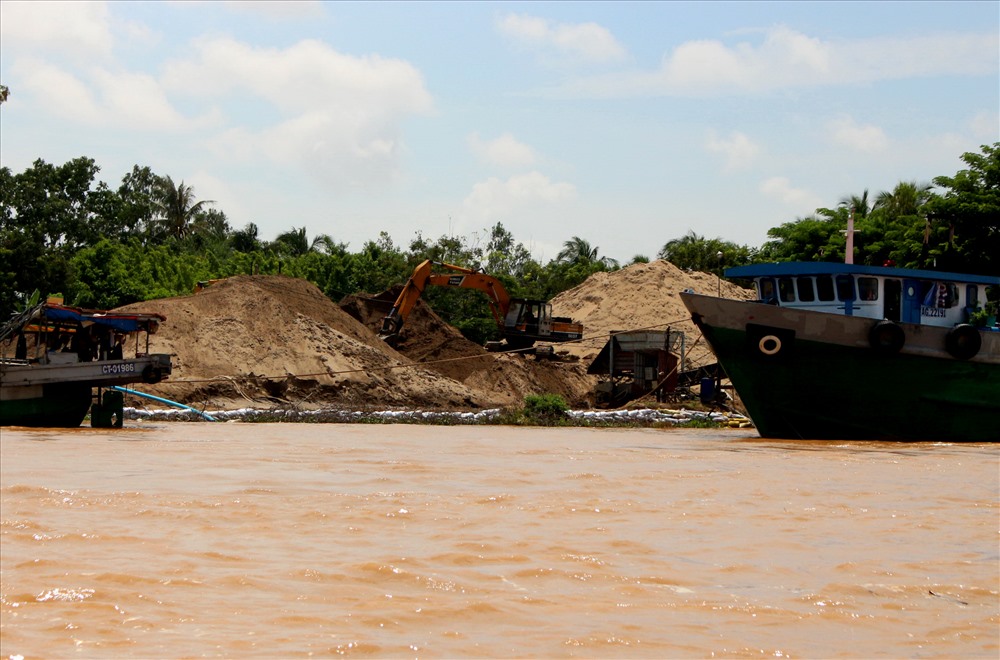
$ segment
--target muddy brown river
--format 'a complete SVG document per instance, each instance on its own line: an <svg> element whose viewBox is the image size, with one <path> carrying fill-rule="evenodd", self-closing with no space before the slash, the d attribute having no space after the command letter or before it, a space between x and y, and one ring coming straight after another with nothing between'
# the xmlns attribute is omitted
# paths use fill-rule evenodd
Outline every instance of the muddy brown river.
<svg viewBox="0 0 1000 660"><path fill-rule="evenodd" d="M123 431L0 428L0 658L388 657L413 658L547 657L616 658L785 657L997 658L1000 649L1000 445L781 442L760 440L752 430L611 430L446 426L130 422Z"/></svg>

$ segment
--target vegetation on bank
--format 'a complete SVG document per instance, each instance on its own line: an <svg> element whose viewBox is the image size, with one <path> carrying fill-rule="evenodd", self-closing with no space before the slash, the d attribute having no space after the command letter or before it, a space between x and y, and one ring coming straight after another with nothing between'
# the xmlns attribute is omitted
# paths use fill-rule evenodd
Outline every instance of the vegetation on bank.
<svg viewBox="0 0 1000 660"><path fill-rule="evenodd" d="M233 229L224 211L209 200L199 200L190 186L136 164L115 189L96 179L100 170L93 159L81 157L57 166L39 160L19 175L0 167L0 321L22 308L33 291L63 294L68 304L105 308L191 292L197 282L241 274L276 273L307 279L335 301L355 292L379 292L404 282L417 264L427 258L482 269L500 278L514 296L547 299L584 281L592 273L617 269L622 265L599 254L599 249L582 237L572 236L556 258L543 265L499 222L478 237L443 236L435 240L417 233L403 249L385 232L353 252L328 233L309 237L306 228L293 226L271 241L262 240L254 223ZM892 190L870 196L868 191L844 197L836 205L772 228L764 246L751 247L693 233L667 241L656 256L683 268L719 273L728 266L775 260L843 261L846 221L853 212L857 233L855 262L990 274L1000 273L1000 142L961 156L967 167L951 176L937 176L932 183L902 182ZM495 339L496 328L484 297L437 287L424 295L433 308L475 342ZM632 262L647 262L650 257L636 254Z"/></svg>

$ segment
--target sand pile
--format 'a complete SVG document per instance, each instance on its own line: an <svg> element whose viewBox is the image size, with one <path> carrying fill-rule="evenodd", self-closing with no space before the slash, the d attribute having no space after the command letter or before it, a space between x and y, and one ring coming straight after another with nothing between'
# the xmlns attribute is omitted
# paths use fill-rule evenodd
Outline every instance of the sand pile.
<svg viewBox="0 0 1000 660"><path fill-rule="evenodd" d="M456 329L445 322L426 304L420 299L410 313L395 344L395 349L411 360L443 375L461 382L476 392L483 401L492 401L500 405L516 405L528 394L559 394L574 406L586 406L597 380L586 374L586 364L574 359L567 361L535 360L532 356L516 353L489 353L483 347L467 339ZM339 306L374 332L378 332L383 318L391 309L401 288L394 288L376 296L352 295L342 300ZM469 290L468 295L480 295Z"/></svg>
<svg viewBox="0 0 1000 660"><path fill-rule="evenodd" d="M417 301L392 347L414 362L427 363L428 368L455 380L462 381L481 369L492 356L481 346L465 338L460 331L445 322L422 300ZM389 313L402 287L396 287L377 295L349 295L339 302L340 308L359 321L376 335L380 330L383 318ZM471 290L468 295L478 295Z"/></svg>
<svg viewBox="0 0 1000 660"><path fill-rule="evenodd" d="M668 328L685 331L688 346L695 346L687 357L696 365L714 362L714 357L704 342L698 340L700 336L678 294L688 288L700 293L713 295L717 293L719 282L715 275L681 270L669 262L659 260L646 264L634 264L615 272L596 273L580 285L557 296L552 300L554 314L570 317L584 324L584 341L566 348L589 363L605 344L611 332L643 329L664 330ZM722 297L741 299L751 299L755 297L752 291L722 280Z"/></svg>
<svg viewBox="0 0 1000 660"><path fill-rule="evenodd" d="M557 353L570 354L564 360L548 361L517 353L491 353L465 338L420 300L408 319L395 350L376 336L382 320L398 294L398 289L375 296L347 296L338 307L307 281L278 276L240 276L223 280L194 295L135 304L121 309L163 313L168 319L151 341L150 351L173 354L174 373L168 381L141 389L167 398L206 408L288 406L369 409L382 407L469 410L518 404L529 394L559 393L574 407L587 406L597 381L585 371L612 331L673 328L687 331L689 345L699 336L677 294L687 288L712 294L718 285L715 276L682 271L667 263L659 261L631 266L613 273L597 273L579 286L554 298L554 312L585 324L585 341L579 344L555 344ZM752 293L723 281L723 296L750 299ZM715 361L703 344L688 356L695 364Z"/></svg>
<svg viewBox="0 0 1000 660"><path fill-rule="evenodd" d="M194 295L140 303L123 308L153 311L166 315L167 321L152 338L150 351L173 354L174 371L169 381L142 390L189 404L210 407L259 406L268 404L336 405L353 407L402 406L444 408L478 408L484 403L477 392L436 372L408 365L410 361L391 349L307 281L278 276L242 276L225 279Z"/></svg>

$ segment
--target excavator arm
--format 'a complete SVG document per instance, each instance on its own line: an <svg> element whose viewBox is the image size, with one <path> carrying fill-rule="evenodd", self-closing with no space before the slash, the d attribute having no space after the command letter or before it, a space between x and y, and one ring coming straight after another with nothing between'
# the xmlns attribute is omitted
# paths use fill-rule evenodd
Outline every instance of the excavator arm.
<svg viewBox="0 0 1000 660"><path fill-rule="evenodd" d="M398 334L417 301L428 286L448 286L474 289L486 293L491 311L499 327L503 327L505 317L510 307L511 299L502 283L496 278L474 270L450 264L426 260L417 266L395 302L393 308L383 320L380 335L385 340ZM449 270L451 274L431 272L433 265Z"/></svg>

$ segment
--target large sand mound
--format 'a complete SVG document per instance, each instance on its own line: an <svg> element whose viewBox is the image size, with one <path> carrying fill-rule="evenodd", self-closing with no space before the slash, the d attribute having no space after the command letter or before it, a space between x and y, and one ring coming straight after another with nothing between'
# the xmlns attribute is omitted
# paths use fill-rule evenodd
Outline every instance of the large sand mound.
<svg viewBox="0 0 1000 660"><path fill-rule="evenodd" d="M584 324L584 341L566 347L586 361L592 360L607 341L609 334L613 332L644 329L663 330L669 328L685 332L688 346L694 346L688 357L695 366L716 361L709 348L700 340L700 332L693 323L678 294L688 288L700 293L715 294L719 288L719 278L710 274L682 270L668 262L659 260L649 263L631 265L618 271L596 273L576 287L558 295L551 301L555 314L570 317ZM722 297L741 299L753 299L754 292L726 281L721 281Z"/></svg>
<svg viewBox="0 0 1000 660"><path fill-rule="evenodd" d="M555 313L584 323L586 340L577 344L556 344L556 351L567 356L558 361L537 360L527 355L491 353L465 338L421 301L411 312L395 350L376 337L377 332L399 289L374 296L347 296L338 307L307 281L278 276L240 276L222 280L197 294L136 304L122 309L154 311L165 315L168 319L151 341L150 351L173 354L174 371L169 381L142 389L168 398L207 408L296 404L307 407L473 409L518 404L529 394L559 393L575 407L586 405L597 381L585 371L612 331L671 328L684 330L697 349L688 355L694 364L714 361L704 345L696 347L699 336L677 294L688 287L701 292L716 292L719 283L714 276L683 271L666 262L633 265L613 273L599 273L552 300ZM749 299L752 293L723 281L723 296Z"/></svg>
<svg viewBox="0 0 1000 660"><path fill-rule="evenodd" d="M475 408L482 404L481 397L462 384L430 370L407 365L411 362L391 349L308 282L280 276L239 276L218 282L198 294L137 304L124 308L155 311L166 315L167 321L152 339L150 351L173 354L174 371L169 381L144 388L168 398L210 407L292 402L302 404L356 406L406 406L445 408Z"/></svg>

